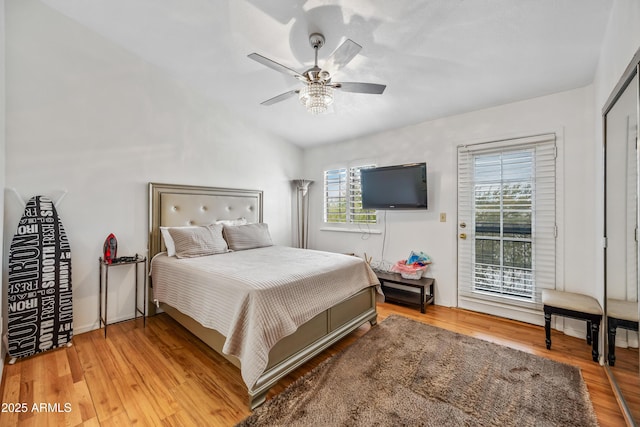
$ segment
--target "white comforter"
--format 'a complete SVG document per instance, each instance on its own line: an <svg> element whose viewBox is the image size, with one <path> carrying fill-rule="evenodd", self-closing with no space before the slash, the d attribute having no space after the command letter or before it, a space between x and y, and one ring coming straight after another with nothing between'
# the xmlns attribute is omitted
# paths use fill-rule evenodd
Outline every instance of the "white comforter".
<svg viewBox="0 0 640 427"><path fill-rule="evenodd" d="M152 260L151 271L155 299L168 304L198 321L203 326L217 330L226 337L223 352L238 357L241 362L242 377L250 391L268 364L268 352L280 339L295 332L298 327L318 314L364 288L379 283L374 273L362 259L340 254L277 246L188 259L179 259L161 254Z"/></svg>

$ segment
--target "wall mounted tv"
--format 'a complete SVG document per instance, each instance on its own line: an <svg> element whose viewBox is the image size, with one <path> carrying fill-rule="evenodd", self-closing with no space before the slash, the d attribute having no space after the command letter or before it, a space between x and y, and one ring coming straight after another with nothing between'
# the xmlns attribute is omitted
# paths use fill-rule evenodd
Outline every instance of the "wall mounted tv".
<svg viewBox="0 0 640 427"><path fill-rule="evenodd" d="M363 208L384 210L389 209L427 209L427 178L426 163L413 163L411 164L399 165L366 169L361 169L361 184Z"/></svg>

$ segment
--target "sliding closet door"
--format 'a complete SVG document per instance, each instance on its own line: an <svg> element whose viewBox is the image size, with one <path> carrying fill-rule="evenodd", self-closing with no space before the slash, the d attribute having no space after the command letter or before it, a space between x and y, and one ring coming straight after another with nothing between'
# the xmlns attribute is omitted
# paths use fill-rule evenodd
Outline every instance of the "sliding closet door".
<svg viewBox="0 0 640 427"><path fill-rule="evenodd" d="M638 105L639 93L638 76L636 72L634 77L624 86L605 116L605 233L607 242L605 252L605 278L608 342L612 347L607 346L609 369L626 404L627 415L635 420L635 424L640 424L640 394L638 387L640 364L638 333L628 321L638 318L638 255Z"/></svg>

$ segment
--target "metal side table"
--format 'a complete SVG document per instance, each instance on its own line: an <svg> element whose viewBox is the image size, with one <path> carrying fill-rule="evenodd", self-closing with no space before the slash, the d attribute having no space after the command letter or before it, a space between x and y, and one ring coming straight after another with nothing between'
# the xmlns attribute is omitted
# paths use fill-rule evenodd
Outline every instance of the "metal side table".
<svg viewBox="0 0 640 427"><path fill-rule="evenodd" d="M137 319L137 315L141 314L143 318L143 326L146 327L146 295L147 261L146 257L136 255L135 257L115 260L108 264L101 256L99 259L99 269L100 273L99 286L99 313L100 327L104 326L105 339L107 337L108 315L108 297L109 275L109 269L115 267L119 267L127 265L135 265L135 304L134 319ZM143 281L143 302L142 309L139 308L138 299L138 293L139 275L138 266L143 263L143 270L144 276ZM103 314L103 275L104 277L104 317Z"/></svg>

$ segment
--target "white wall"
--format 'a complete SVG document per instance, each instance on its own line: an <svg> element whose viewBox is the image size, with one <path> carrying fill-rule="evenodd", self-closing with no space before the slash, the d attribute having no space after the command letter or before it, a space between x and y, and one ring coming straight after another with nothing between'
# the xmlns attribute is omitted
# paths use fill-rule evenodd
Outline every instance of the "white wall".
<svg viewBox="0 0 640 427"><path fill-rule="evenodd" d="M350 161L361 158L374 158L380 166L426 160L428 172L429 209L425 211L400 211L387 213L387 237L385 259L391 262L408 257L409 250L423 250L433 258L430 274L436 279L436 304L448 306L457 306L456 250L456 212L457 208L456 149L457 145L551 132L556 132L559 149L559 174L561 185L558 189L560 202L557 208L559 215L558 264L559 288L595 295L597 291L593 278L596 260L594 242L590 235L595 221L593 189L598 181L595 173L593 87L579 89L427 122L368 137L333 145L316 147L305 151L305 177L317 181L316 187L311 189L311 208L310 247L341 252L367 253L379 261L382 250L382 235L322 231L322 175L324 168L340 159ZM447 214L447 223L438 222L441 211Z"/></svg>
<svg viewBox="0 0 640 427"><path fill-rule="evenodd" d="M633 56L640 47L640 3L636 0L616 0L613 5L609 22L603 43L594 81L594 86L596 94L596 103L598 118L605 103ZM597 136L600 142L602 136L599 132Z"/></svg>
<svg viewBox="0 0 640 427"><path fill-rule="evenodd" d="M24 199L39 194L48 195L54 199L67 192L58 209L71 242L75 333L98 327L98 263L105 237L112 231L118 237L118 255L146 254L148 228L147 182L157 182L255 189L264 190L264 221L268 223L275 243L288 245L292 243L291 220L291 179L299 176L303 153L298 147L262 133L173 79L167 74L60 14L33 0L7 1L6 14L6 127L6 187L17 189ZM123 319L133 315L133 269L124 267L110 270L109 319ZM9 192L5 192L5 254L22 210L19 201Z"/></svg>

